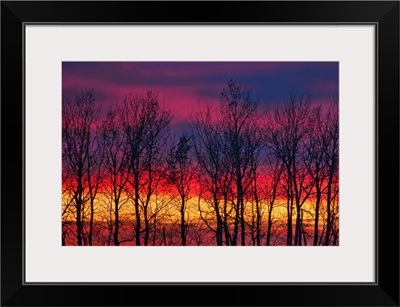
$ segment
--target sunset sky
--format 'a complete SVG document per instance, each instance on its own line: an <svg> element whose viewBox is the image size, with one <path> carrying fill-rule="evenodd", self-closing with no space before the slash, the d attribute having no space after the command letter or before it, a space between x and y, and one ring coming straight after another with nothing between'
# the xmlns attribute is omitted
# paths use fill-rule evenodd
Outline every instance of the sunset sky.
<svg viewBox="0 0 400 307"><path fill-rule="evenodd" d="M63 62L62 70L63 117L63 245L133 245L338 245L338 140L337 109L318 108L339 100L339 62ZM92 92L103 114L121 104L127 95L147 92L159 93L135 100L135 106L126 105L115 122L92 116ZM252 103L243 103L235 91L236 84L249 88L253 99L258 101L258 108ZM209 105L217 122L206 121L202 127L202 115L197 112L203 105ZM264 111L269 107L278 107L275 116L269 117ZM309 96L314 105L305 104L298 96ZM221 104L221 92L230 86L230 92ZM149 103L149 98L158 97L157 103ZM267 119L268 127L262 127L262 119ZM99 127L102 134L90 132ZM241 86L238 92L247 93ZM284 104L294 96L290 104Z"/></svg>
<svg viewBox="0 0 400 307"><path fill-rule="evenodd" d="M295 94L309 93L313 102L324 103L329 101L329 96L338 95L338 62L62 62L62 92L64 96L73 99L75 95L86 87L94 89L96 100L101 103L103 110L122 100L125 95L133 91L153 90L158 91L161 104L171 111L174 117L171 123L173 127L186 127L189 114L194 111L199 103L217 103L222 89L226 86L229 79L246 84L252 91L254 98L258 98L260 107L282 103L288 95Z"/></svg>

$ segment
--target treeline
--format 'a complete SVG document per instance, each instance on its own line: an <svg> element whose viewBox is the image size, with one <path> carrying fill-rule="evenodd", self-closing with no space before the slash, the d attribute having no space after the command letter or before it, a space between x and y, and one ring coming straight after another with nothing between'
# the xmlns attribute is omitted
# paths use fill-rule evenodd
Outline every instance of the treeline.
<svg viewBox="0 0 400 307"><path fill-rule="evenodd" d="M330 245L339 245L338 213L338 145L339 129L337 101L328 106L314 105L308 96L292 95L283 103L267 110L261 110L250 89L231 80L221 92L218 105L203 105L190 115L191 127L175 139L170 130L173 114L161 106L157 92L151 91L130 94L120 103L103 115L91 89L84 90L71 101L63 97L62 116L62 241L63 245Z"/></svg>

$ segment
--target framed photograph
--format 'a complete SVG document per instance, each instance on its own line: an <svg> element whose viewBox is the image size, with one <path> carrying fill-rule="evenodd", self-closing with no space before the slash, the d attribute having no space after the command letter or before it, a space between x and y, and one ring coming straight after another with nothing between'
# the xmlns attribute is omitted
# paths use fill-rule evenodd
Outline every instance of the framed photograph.
<svg viewBox="0 0 400 307"><path fill-rule="evenodd" d="M399 306L399 1L331 1L184 2L124 1L120 2L2 1L1 6L2 137L1 234L1 304L5 306L167 306L174 305L233 306Z"/></svg>

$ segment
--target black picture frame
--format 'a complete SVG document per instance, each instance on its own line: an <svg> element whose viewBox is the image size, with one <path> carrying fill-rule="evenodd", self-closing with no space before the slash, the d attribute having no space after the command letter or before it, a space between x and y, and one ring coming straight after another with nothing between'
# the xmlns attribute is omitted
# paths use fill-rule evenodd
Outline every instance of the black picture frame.
<svg viewBox="0 0 400 307"><path fill-rule="evenodd" d="M98 1L2 1L1 6L1 193L1 306L127 306L131 305L156 306L305 306L399 306L399 1L263 1L249 2L231 1L212 2ZM376 145L376 223L377 227L376 272L376 282L372 284L347 283L329 284L260 284L221 284L215 283L195 284L63 284L25 284L23 274L24 259L23 255L24 191L24 66L24 24L29 23L163 23L167 24L212 23L236 24L240 23L265 24L271 23L288 24L376 24Z"/></svg>

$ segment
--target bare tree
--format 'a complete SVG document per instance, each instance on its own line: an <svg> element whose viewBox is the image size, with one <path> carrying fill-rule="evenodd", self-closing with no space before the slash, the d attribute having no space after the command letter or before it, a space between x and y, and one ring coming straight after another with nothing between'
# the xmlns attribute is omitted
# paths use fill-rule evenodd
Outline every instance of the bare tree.
<svg viewBox="0 0 400 307"><path fill-rule="evenodd" d="M335 219L335 215L333 212L332 204L338 192L338 188L335 189L335 184L338 180L339 152L339 130L338 109L336 104L332 104L326 116L326 124L324 128L324 145L326 149L326 155L325 155L328 173L327 174L327 190L326 194L327 214L327 221L326 232L325 236L324 245L329 245L332 228Z"/></svg>
<svg viewBox="0 0 400 307"><path fill-rule="evenodd" d="M235 82L230 80L227 87L222 90L220 98L220 103L219 128L222 132L227 146L225 153L225 157L233 165L235 179L236 199L236 208L235 225L232 244L236 246L239 230L239 221L241 232L241 245L245 245L245 207L244 196L252 181L245 175L249 172L252 152L254 150L252 142L257 128L256 124L257 112L257 101L252 97L251 90L244 85Z"/></svg>
<svg viewBox="0 0 400 307"><path fill-rule="evenodd" d="M223 230L219 196L221 192L221 180L225 171L226 161L224 158L223 148L224 144L221 134L217 129L216 120L213 111L215 111L208 106L199 110L195 115L193 119L193 126L194 130L193 143L195 156L198 164L198 181L200 186L198 207L200 216L203 221L211 231L216 234L216 245L222 245L223 239ZM202 204L200 196L206 201L208 197L215 217L215 227L210 224L208 216L204 217Z"/></svg>
<svg viewBox="0 0 400 307"><path fill-rule="evenodd" d="M95 102L92 88L84 90L71 101L63 98L62 139L63 166L62 181L62 244L93 245L120 245L126 243L138 245L262 245L286 244L291 245L337 245L339 241L339 186L338 177L339 133L337 100L327 109L313 105L309 96L293 95L284 103L263 114L258 113L258 102L246 86L230 80L221 93L217 104L202 106L192 116L193 135L183 134L176 142L171 139L169 128L173 115L160 105L158 93L153 91L135 92L126 96L120 105L113 107L100 122L100 109Z"/></svg>
<svg viewBox="0 0 400 307"><path fill-rule="evenodd" d="M78 245L84 245L84 209L86 203L90 200L90 234L92 234L94 208L93 207L93 201L97 190L98 184L97 177L94 182L90 176L96 176L96 174L92 174L96 150L96 142L93 136L94 126L99 114L99 109L95 104L94 94L92 89L86 89L76 96L75 101L70 101L63 97L62 120L62 145L63 171L69 175L63 177L64 180L63 185L68 186L68 191L72 196L76 225L76 236Z"/></svg>
<svg viewBox="0 0 400 307"><path fill-rule="evenodd" d="M143 163L144 174L142 182L141 195L140 200L143 213L144 222L145 226L144 231L144 244L148 246L150 237L150 231L152 226L152 222L159 210L151 207L156 204L153 200L153 196L156 196L159 185L166 177L167 172L166 159L166 153L165 148L169 138L169 126L172 116L158 105L154 111L153 117L150 124L147 128L145 152Z"/></svg>
<svg viewBox="0 0 400 307"><path fill-rule="evenodd" d="M111 225L111 229L113 233L113 239L114 245L118 246L121 242L119 236L119 232L121 223L120 218L120 211L126 202L126 196L124 192L130 175L130 171L129 164L130 160L129 149L120 118L117 115L116 111L110 110L107 114L102 126L102 134L104 150L104 166L107 179L105 184L107 193L110 195L111 209L114 221Z"/></svg>
<svg viewBox="0 0 400 307"><path fill-rule="evenodd" d="M171 150L167 158L168 168L168 173L167 177L168 181L177 191L179 195L180 201L179 211L181 219L180 222L182 246L186 246L186 237L188 229L188 225L185 219L186 211L186 205L190 194L193 177L192 161L190 155L191 146L189 138L185 135L181 135L179 141Z"/></svg>
<svg viewBox="0 0 400 307"><path fill-rule="evenodd" d="M312 130L313 117L315 112L311 106L311 101L309 97L293 95L288 100L282 107L276 107L273 114L273 124L268 127L267 139L269 147L282 162L285 168L285 172L286 184L285 188L287 196L288 236L287 244L292 245L292 220L293 204L295 205L296 213L296 217L294 245L302 245L302 229L301 210L304 203L310 194L312 189L312 183L308 178L308 171L303 162L304 148L304 144Z"/></svg>
<svg viewBox="0 0 400 307"><path fill-rule="evenodd" d="M104 150L105 148L102 143L101 134L97 121L92 126L93 128L93 143L92 148L87 148L88 152L87 153L88 158L87 161L87 176L89 197L90 209L89 227L88 238L88 243L91 247L93 244L94 230L95 202L98 192L101 187L104 176L104 170L102 166L104 159ZM97 115L96 121L99 119Z"/></svg>
<svg viewBox="0 0 400 307"><path fill-rule="evenodd" d="M323 198L323 194L326 187L326 178L327 174L326 161L326 145L324 132L324 124L320 108L316 110L316 116L313 131L306 142L305 147L306 154L304 157L304 162L310 176L314 183L315 196L314 219L314 229L313 244L314 246L318 245L319 239L319 225L320 209Z"/></svg>
<svg viewBox="0 0 400 307"><path fill-rule="evenodd" d="M144 244L147 245L149 241L150 229L150 221L149 212L150 201L161 179L161 174L166 170L162 163L164 154L163 149L169 132L168 127L172 117L170 113L163 109L159 104L158 93L152 91L148 91L144 93L134 93L125 97L120 113L124 130L125 131L130 150L130 160L131 184L133 188L132 196L133 200L136 224L135 229L135 241L136 245L141 245L141 232L144 231ZM142 216L144 221L144 229L142 229Z"/></svg>
<svg viewBox="0 0 400 307"><path fill-rule="evenodd" d="M249 147L249 154L250 164L249 175L250 193L248 193L248 202L250 202L252 207L251 210L251 227L250 225L252 244L254 245L261 246L262 228L262 220L263 216L262 203L263 199L260 195L261 189L259 182L261 181L262 163L262 155L266 153L263 150L263 145L260 128L257 120L254 129L246 137L248 138L247 142Z"/></svg>
<svg viewBox="0 0 400 307"><path fill-rule="evenodd" d="M279 187L282 173L284 169L284 164L271 153L267 151L266 158L266 169L265 171L267 176L265 190L266 188L266 194L267 216L267 225L266 244L267 246L271 245L271 236L273 221L273 211L275 207L276 201L279 195Z"/></svg>

